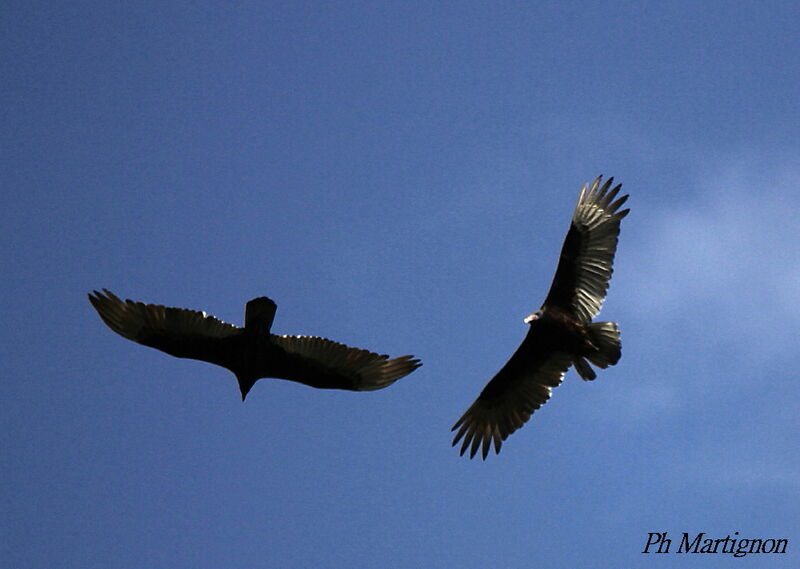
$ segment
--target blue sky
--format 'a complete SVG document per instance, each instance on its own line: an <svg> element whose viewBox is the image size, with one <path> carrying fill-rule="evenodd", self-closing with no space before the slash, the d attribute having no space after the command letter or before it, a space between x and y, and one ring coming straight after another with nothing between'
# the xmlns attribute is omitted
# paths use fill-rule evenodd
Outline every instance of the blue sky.
<svg viewBox="0 0 800 569"><path fill-rule="evenodd" d="M3 411L2 566L23 568L240 567L727 567L730 556L641 555L649 531L790 539L787 555L736 560L741 566L797 567L800 560L800 455L797 447L800 170L800 10L791 2L564 3L194 3L11 2L0 8L1 223ZM624 354L619 364L585 384L571 371L548 403L487 462L466 460L450 447L450 427L519 344L526 330L522 321L545 297L580 186L600 174L613 175L631 196L603 318L620 322ZM219 367L176 359L120 338L102 324L85 297L99 287L145 302L200 309L240 325L246 300L267 294L279 304L273 331L319 335L391 355L416 354L425 366L388 389L370 393L328 392L280 381L261 380L242 405L233 376Z"/></svg>

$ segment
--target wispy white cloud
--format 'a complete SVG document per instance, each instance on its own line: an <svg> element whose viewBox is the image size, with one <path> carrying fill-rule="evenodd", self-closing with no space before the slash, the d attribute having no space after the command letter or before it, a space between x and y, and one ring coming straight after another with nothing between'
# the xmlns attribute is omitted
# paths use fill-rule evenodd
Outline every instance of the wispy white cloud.
<svg viewBox="0 0 800 569"><path fill-rule="evenodd" d="M621 321L625 370L635 381L620 393L627 416L637 419L663 420L671 414L697 413L709 398L727 397L733 409L762 388L765 380L780 381L782 370L793 370L800 334L800 161L769 165L764 161L742 159L710 167L688 187L672 189L676 198L670 204L658 196L630 188L632 214L625 220L607 317ZM781 389L800 389L783 381ZM701 412L718 413L715 407Z"/></svg>
<svg viewBox="0 0 800 569"><path fill-rule="evenodd" d="M721 486L729 488L752 487L759 488L784 489L796 494L800 492L800 464L771 446L765 451L758 450L758 446L752 440L738 439L738 444L732 448L727 448L702 444L691 450L682 462L673 463L676 471L694 480L701 480L716 487ZM742 459L741 448L748 448L747 460Z"/></svg>
<svg viewBox="0 0 800 569"><path fill-rule="evenodd" d="M768 172L753 165L746 170L740 165L710 173L689 190L677 191L674 205L650 208L640 201L623 234L626 259L620 266L615 283L631 301L627 309L646 316L653 326L681 325L681 334L724 343L760 358L771 357L775 352L797 344L797 334L787 334L790 329L798 330L796 320L800 312L800 189L800 169L783 168Z"/></svg>

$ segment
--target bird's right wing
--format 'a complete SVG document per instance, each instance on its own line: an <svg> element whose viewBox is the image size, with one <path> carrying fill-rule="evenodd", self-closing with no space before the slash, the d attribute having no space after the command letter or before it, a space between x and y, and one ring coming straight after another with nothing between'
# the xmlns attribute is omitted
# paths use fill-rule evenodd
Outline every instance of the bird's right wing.
<svg viewBox="0 0 800 569"><path fill-rule="evenodd" d="M605 298L613 271L613 264L620 231L620 222L629 213L629 209L618 210L627 201L627 195L615 200L621 185L611 188L614 178L610 178L601 185L601 177L597 177L591 186L583 185L566 238L563 245L554 279L543 307L558 306L573 313L583 322L589 322L598 314Z"/></svg>
<svg viewBox="0 0 800 569"><path fill-rule="evenodd" d="M499 453L502 443L508 436L526 423L534 411L543 405L550 397L552 389L560 384L568 368L572 363L572 356L563 352L549 352L539 351L532 354L524 342L506 364L487 385L475 401L450 430L458 430L452 443L453 447L463 438L460 454L464 454L469 447L471 459L481 447L484 461L494 443L495 452Z"/></svg>
<svg viewBox="0 0 800 569"><path fill-rule="evenodd" d="M365 350L352 347L320 337L306 336L273 335L271 340L289 355L281 377L316 387L327 388L349 389L359 391L370 391L384 388L413 371L421 365L419 360L410 355L389 359L389 355L381 355Z"/></svg>
<svg viewBox="0 0 800 569"><path fill-rule="evenodd" d="M240 333L240 329L203 312L142 303L129 300L123 301L108 290L103 289L103 293L96 291L89 295L89 299L101 318L113 331L130 340L165 352L175 357L196 359L220 365L227 365L219 349L220 340Z"/></svg>

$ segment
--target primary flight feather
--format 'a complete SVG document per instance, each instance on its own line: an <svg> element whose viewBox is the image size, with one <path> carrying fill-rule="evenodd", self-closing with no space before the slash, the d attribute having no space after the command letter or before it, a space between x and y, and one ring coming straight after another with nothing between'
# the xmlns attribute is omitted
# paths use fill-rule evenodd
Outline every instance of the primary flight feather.
<svg viewBox="0 0 800 569"><path fill-rule="evenodd" d="M618 209L626 202L628 195L615 199L622 185L611 188L613 177L601 184L601 176L589 186L583 186L562 248L558 265L550 290L541 308L523 320L531 325L523 342L505 365L489 382L475 401L453 427L455 434L453 446L463 439L460 451L462 455L469 450L470 459L480 450L485 460L493 444L496 454L508 436L525 424L533 412L549 399L553 388L560 384L567 369L572 365L583 380L594 380L596 375L589 362L602 369L616 364L621 356L620 332L615 322L591 322L599 312L607 292L620 230L620 221L629 213L629 209Z"/></svg>
<svg viewBox="0 0 800 569"><path fill-rule="evenodd" d="M122 300L106 289L89 295L90 301L102 319L113 331L130 340L162 351L176 357L201 360L227 368L236 376L243 401L257 379L268 377L290 380L317 388L368 391L384 388L413 371L422 364L411 355L391 359L387 356L348 346L319 337L279 335L270 333L277 306L270 298L262 297L249 301L246 306L244 328L225 323L203 312Z"/></svg>

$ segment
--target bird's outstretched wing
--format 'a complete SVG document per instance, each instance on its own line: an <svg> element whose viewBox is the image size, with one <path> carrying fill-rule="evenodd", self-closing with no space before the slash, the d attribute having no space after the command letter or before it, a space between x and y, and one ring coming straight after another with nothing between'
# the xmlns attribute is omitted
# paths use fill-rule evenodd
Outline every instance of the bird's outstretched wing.
<svg viewBox="0 0 800 569"><path fill-rule="evenodd" d="M524 425L533 413L550 398L552 388L559 386L572 360L572 356L566 353L537 348L536 338L529 336L506 364L486 386L477 399L450 430L458 430L452 443L453 447L463 438L460 454L464 454L469 447L471 459L481 447L483 460L487 457L493 442L495 450L498 454L503 441L512 433Z"/></svg>
<svg viewBox="0 0 800 569"><path fill-rule="evenodd" d="M228 364L219 348L220 340L240 333L241 329L220 320L203 312L142 303L129 300L124 301L105 289L101 292L95 291L88 298L102 319L113 331L130 340L165 352L175 357L196 359L224 366Z"/></svg>
<svg viewBox="0 0 800 569"><path fill-rule="evenodd" d="M368 391L384 388L413 371L421 365L419 360L410 355L389 359L389 355L381 355L318 337L306 336L273 335L271 340L287 354L280 377L322 388L335 388Z"/></svg>
<svg viewBox="0 0 800 569"><path fill-rule="evenodd" d="M627 195L613 201L621 188L621 184L609 190L614 178L610 178L601 186L601 175L590 186L584 185L571 221L571 225L564 242L555 276L543 307L557 306L574 314L581 322L589 322L598 314L606 295L613 270L613 263L618 241L621 220L629 213L629 209L618 211L627 199Z"/></svg>

